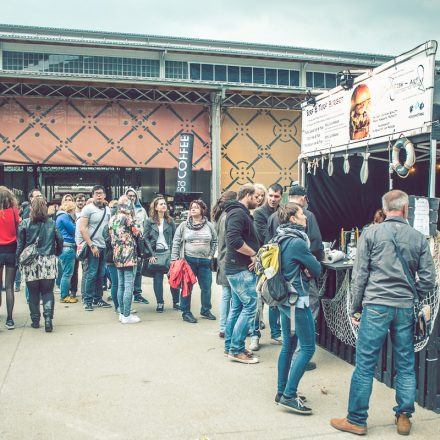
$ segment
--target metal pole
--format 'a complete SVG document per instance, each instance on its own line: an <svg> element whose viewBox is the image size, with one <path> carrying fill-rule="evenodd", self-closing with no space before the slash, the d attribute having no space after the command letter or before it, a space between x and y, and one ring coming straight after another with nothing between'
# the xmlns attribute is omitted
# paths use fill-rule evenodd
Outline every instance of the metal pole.
<svg viewBox="0 0 440 440"><path fill-rule="evenodd" d="M211 132L212 136L211 143L211 165L212 169L211 174L211 207L215 204L220 195L221 189L221 140L220 135L221 127L220 129L221 119L221 93L213 93L211 96Z"/></svg>
<svg viewBox="0 0 440 440"><path fill-rule="evenodd" d="M436 156L437 140L431 138L430 147L430 161L429 184L428 197L433 198L435 198L436 178Z"/></svg>

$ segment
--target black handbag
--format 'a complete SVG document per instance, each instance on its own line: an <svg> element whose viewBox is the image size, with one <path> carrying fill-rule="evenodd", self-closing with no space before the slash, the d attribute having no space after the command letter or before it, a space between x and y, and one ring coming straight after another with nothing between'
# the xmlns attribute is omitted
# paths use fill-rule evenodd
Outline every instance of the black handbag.
<svg viewBox="0 0 440 440"><path fill-rule="evenodd" d="M146 273L157 273L155 272L167 273L170 267L171 261L171 253L170 249L165 249L162 245L158 245L163 247L161 248L156 248L155 254L156 262L152 263L148 259L144 260L144 264L143 269Z"/></svg>
<svg viewBox="0 0 440 440"><path fill-rule="evenodd" d="M84 242L77 246L76 257L77 261L85 261L88 257L90 252L90 248L86 242ZM90 240L93 240L93 238L100 227L104 219L107 212L106 207L104 207L104 213L99 223L95 229L90 237Z"/></svg>

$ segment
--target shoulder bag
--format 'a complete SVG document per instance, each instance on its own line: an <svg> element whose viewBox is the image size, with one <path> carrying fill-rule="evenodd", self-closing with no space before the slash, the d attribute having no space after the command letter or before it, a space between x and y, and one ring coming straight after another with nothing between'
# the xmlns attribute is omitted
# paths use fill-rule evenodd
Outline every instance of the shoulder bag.
<svg viewBox="0 0 440 440"><path fill-rule="evenodd" d="M83 243L77 246L76 259L79 261L84 261L88 258L90 250L90 248L86 242L84 241ZM104 213L99 223L95 229L90 237L90 240L92 240L96 233L99 229L107 213L107 209L108 208L104 207Z"/></svg>
<svg viewBox="0 0 440 440"><path fill-rule="evenodd" d="M28 266L32 264L34 262L38 255L38 247L40 243L40 236L42 225L44 223L40 223L40 225L37 238L35 242L25 247L19 257L19 262L20 266ZM15 214L14 217L15 219Z"/></svg>
<svg viewBox="0 0 440 440"><path fill-rule="evenodd" d="M397 256L402 266L409 285L413 293L414 301L414 343L422 342L425 338L429 338L430 332L430 306L422 303L419 298L415 282L408 265L406 261L403 257L398 246L395 238L395 234L391 234L391 240L394 244Z"/></svg>

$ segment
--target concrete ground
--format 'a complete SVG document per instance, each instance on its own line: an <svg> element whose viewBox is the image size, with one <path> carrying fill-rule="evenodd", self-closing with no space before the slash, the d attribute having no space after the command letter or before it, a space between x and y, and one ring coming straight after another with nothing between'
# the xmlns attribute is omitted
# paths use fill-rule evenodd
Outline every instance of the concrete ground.
<svg viewBox="0 0 440 440"><path fill-rule="evenodd" d="M14 316L17 329L9 331L4 328L5 311L1 308L0 354L0 440L89 440L174 439L191 440L264 439L277 440L300 439L348 439L354 436L333 429L329 424L330 417L345 417L352 366L319 348L314 359L319 366L316 370L305 374L300 386L314 412L311 416L294 415L274 404L279 346L269 345L266 330L262 340L264 344L259 353L260 365L246 365L232 363L223 357L223 343L218 337L218 321L213 322L202 319L195 325L182 322L179 312L170 309L170 293L166 287L166 311L161 315L156 313L151 282L144 279L144 294L152 304L135 306L143 322L133 325L121 325L112 309L99 309L92 312L84 312L80 303L71 305L56 304L53 334L45 334L44 329L32 330L23 292L17 294ZM397 439L393 417L394 391L375 381L369 421L369 439ZM411 438L417 439L440 438L440 416L417 406ZM213 293L213 312L218 315L219 289L215 287ZM193 312L198 317L199 291L197 286L194 293Z"/></svg>

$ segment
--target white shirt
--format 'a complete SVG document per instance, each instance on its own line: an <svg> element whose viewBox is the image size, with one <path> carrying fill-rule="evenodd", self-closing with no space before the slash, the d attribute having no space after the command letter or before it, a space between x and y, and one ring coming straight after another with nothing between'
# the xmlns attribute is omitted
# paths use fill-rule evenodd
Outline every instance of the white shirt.
<svg viewBox="0 0 440 440"><path fill-rule="evenodd" d="M164 236L163 229L164 231L164 219L161 219L159 224L158 226L159 234L156 245L156 249L168 249L168 246Z"/></svg>

